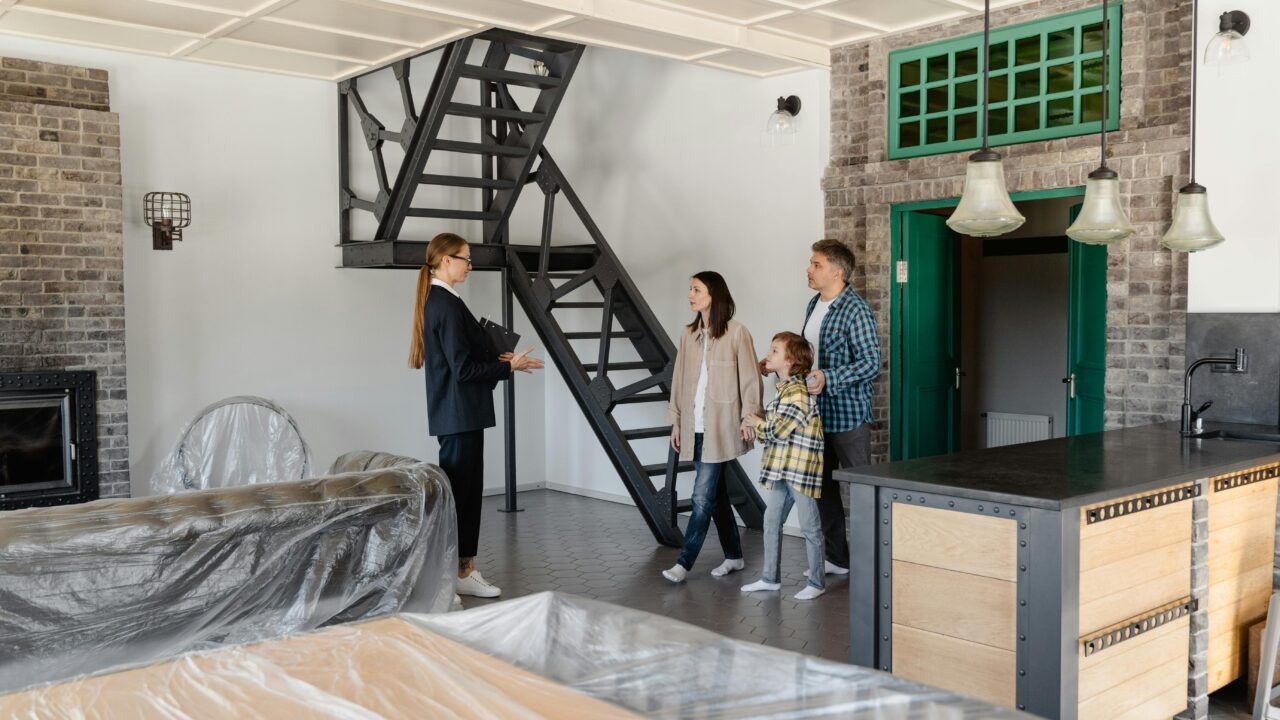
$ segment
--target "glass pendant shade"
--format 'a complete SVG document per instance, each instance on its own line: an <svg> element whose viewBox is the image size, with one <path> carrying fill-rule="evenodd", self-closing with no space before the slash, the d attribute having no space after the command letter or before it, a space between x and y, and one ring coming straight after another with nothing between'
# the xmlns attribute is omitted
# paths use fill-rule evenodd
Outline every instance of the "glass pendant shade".
<svg viewBox="0 0 1280 720"><path fill-rule="evenodd" d="M1225 238L1214 225L1209 213L1207 193L1203 186L1193 183L1181 188L1176 198L1172 224L1160 243L1168 249L1175 251L1194 252L1211 248L1223 242Z"/></svg>
<svg viewBox="0 0 1280 720"><path fill-rule="evenodd" d="M1235 30L1227 30L1215 34L1210 40L1206 48L1204 58L1205 64L1229 65L1248 61L1251 57L1250 52L1242 34Z"/></svg>
<svg viewBox="0 0 1280 720"><path fill-rule="evenodd" d="M957 233L977 237L989 237L1001 235L1015 230L1025 222L1024 216L1019 213L1009 196L1006 186L1002 160L999 154L989 150L984 150L972 155L967 163L964 190L958 206L945 223Z"/></svg>
<svg viewBox="0 0 1280 720"><path fill-rule="evenodd" d="M765 134L769 143L775 145L788 145L794 143L797 132L797 121L795 117L785 110L779 110L770 114L765 129Z"/></svg>
<svg viewBox="0 0 1280 720"><path fill-rule="evenodd" d="M1101 168L1089 175L1080 214L1065 233L1072 239L1085 244L1098 245L1112 244L1126 240L1134 234L1135 230L1127 217L1121 202L1118 176L1115 172L1105 168Z"/></svg>

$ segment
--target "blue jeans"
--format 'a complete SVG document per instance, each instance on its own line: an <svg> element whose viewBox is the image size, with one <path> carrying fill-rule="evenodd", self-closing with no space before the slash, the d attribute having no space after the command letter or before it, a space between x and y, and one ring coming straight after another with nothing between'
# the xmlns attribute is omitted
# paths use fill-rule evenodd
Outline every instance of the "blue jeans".
<svg viewBox="0 0 1280 720"><path fill-rule="evenodd" d="M762 578L765 582L780 583L780 560L782 527L788 516L793 505L798 507L801 531L806 541L806 551L809 569L808 584L817 589L825 589L824 540L817 499L796 492L785 481L775 481L767 493L767 508L763 521L764 547L764 564Z"/></svg>
<svg viewBox="0 0 1280 720"><path fill-rule="evenodd" d="M741 544L738 529L731 506L727 489L721 480L725 463L703 463L701 459L703 443L703 433L695 434L694 461L696 474L692 498L692 510L685 534L682 550L677 562L687 570L692 568L702 548L710 523L714 518L719 539L727 559L737 560L742 558Z"/></svg>

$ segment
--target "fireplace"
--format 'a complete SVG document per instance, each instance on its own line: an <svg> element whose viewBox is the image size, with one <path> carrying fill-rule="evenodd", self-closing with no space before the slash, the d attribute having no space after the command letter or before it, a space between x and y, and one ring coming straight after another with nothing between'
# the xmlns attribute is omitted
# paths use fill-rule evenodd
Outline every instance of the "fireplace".
<svg viewBox="0 0 1280 720"><path fill-rule="evenodd" d="M95 397L96 377L93 371L52 372L0 374L0 510L87 502L98 498L98 465Z"/></svg>

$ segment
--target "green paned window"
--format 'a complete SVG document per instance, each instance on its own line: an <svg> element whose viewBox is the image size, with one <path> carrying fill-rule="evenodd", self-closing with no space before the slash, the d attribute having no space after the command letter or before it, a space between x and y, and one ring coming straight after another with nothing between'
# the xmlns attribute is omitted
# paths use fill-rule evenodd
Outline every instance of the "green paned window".
<svg viewBox="0 0 1280 720"><path fill-rule="evenodd" d="M1101 10L1095 8L991 30L990 67L990 108L986 119L992 146L1038 141L1099 132L1103 112L1101 105L1101 61L1102 35ZM889 111L889 158L913 157L977 149L981 143L982 64L981 33L895 51L890 54ZM1118 129L1122 6L1111 5L1107 123L1110 130Z"/></svg>

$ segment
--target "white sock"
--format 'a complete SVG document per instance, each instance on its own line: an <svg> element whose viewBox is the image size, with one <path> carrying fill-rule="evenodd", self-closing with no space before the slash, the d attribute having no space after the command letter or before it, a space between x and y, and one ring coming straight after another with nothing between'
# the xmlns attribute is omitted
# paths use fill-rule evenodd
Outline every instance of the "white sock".
<svg viewBox="0 0 1280 720"><path fill-rule="evenodd" d="M674 583L683 582L686 578L688 571L682 566L677 563L672 568L662 571L663 576L670 581Z"/></svg>
<svg viewBox="0 0 1280 720"><path fill-rule="evenodd" d="M847 575L849 572L848 568L841 567L829 561L824 561L825 566L824 568L826 574L842 575Z"/></svg>
<svg viewBox="0 0 1280 720"><path fill-rule="evenodd" d="M781 589L781 583L770 583L763 580L759 580L752 583L741 587L741 591L749 593L759 591L776 591Z"/></svg>
<svg viewBox="0 0 1280 720"><path fill-rule="evenodd" d="M718 577L722 577L727 575L734 571L741 570L744 568L744 561L741 559L726 559L719 566L711 570L711 575Z"/></svg>
<svg viewBox="0 0 1280 720"><path fill-rule="evenodd" d="M819 589L806 584L806 586L793 597L797 600L810 600L819 597L825 593L825 589Z"/></svg>

